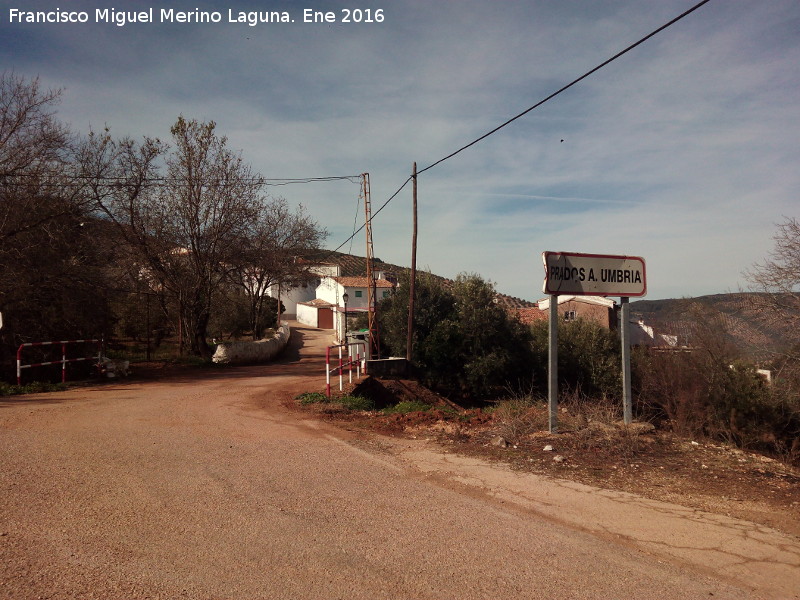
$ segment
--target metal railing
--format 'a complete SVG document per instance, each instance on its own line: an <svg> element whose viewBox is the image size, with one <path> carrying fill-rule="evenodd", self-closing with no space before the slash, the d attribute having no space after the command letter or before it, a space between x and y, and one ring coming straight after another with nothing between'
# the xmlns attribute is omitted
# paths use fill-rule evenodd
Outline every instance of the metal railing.
<svg viewBox="0 0 800 600"><path fill-rule="evenodd" d="M354 365L358 379L366 372L366 362L367 350L365 341L357 341L347 344L334 345L326 348L326 397L331 398L331 375L338 373L339 379L339 391L343 391L343 373L347 369L349 382L352 383L353 371ZM338 366L331 368L331 350L338 348ZM351 350L353 346L358 348L363 347L364 351L363 357L360 351L356 351L355 356ZM343 352L343 348L347 348L347 356L345 357Z"/></svg>
<svg viewBox="0 0 800 600"><path fill-rule="evenodd" d="M62 383L66 382L66 365L70 362L77 362L91 360L95 360L99 363L102 357L102 339L87 339L85 340L49 341L24 343L19 346L16 356L17 368L17 384L21 386L21 375L23 369L58 364L62 364ZM57 345L61 344L62 354L61 360L49 361L26 364L22 364L22 353L23 349L29 347ZM98 348L98 353L96 357L92 356L87 357L67 358L67 345L74 344L86 344L89 343L96 343Z"/></svg>

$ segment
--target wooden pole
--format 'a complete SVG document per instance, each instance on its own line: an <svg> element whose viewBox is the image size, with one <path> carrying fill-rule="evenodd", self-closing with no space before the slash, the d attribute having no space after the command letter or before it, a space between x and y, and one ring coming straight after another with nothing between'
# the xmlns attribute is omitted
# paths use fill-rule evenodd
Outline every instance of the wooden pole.
<svg viewBox="0 0 800 600"><path fill-rule="evenodd" d="M415 282L416 284L416 261L417 239L417 165L414 161L412 174L413 182L413 199L412 201L413 221L411 267L409 289L409 299L406 358L409 364L412 362L413 340L414 316Z"/></svg>

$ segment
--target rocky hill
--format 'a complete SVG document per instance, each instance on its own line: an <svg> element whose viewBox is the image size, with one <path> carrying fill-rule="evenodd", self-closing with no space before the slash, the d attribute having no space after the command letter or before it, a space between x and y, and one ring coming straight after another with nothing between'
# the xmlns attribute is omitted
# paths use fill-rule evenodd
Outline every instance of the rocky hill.
<svg viewBox="0 0 800 600"><path fill-rule="evenodd" d="M800 343L800 332L795 331L765 306L763 295L750 293L731 293L689 298L657 300L642 300L631 302L631 313L641 317L646 323L654 325L659 331L678 335L681 343L691 345L691 326L698 320L719 319L727 335L746 356L761 361L768 360L777 352Z"/></svg>

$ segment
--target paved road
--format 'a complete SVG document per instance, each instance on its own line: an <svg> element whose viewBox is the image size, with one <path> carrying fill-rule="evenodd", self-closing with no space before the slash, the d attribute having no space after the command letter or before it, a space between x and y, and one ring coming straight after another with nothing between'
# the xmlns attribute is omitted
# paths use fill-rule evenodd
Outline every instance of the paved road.
<svg viewBox="0 0 800 600"><path fill-rule="evenodd" d="M328 337L315 329L296 329L285 359L276 364L214 372L197 379L118 384L54 394L0 400L0 598L210 599L303 598L411 598L415 599L524 598L791 598L800 593L797 541L751 531L738 522L730 526L740 539L764 534L761 546L785 545L758 558L741 554L740 566L719 563L674 548L692 547L692 533L663 531L656 516L673 510L620 496L630 511L624 518L602 511L604 497L592 490L524 476L450 455L426 442L366 439L312 420L282 404L298 392L322 387L322 354ZM678 516L706 544L710 525L694 514ZM774 587L749 576L763 567L784 582ZM654 518L644 535L635 523Z"/></svg>

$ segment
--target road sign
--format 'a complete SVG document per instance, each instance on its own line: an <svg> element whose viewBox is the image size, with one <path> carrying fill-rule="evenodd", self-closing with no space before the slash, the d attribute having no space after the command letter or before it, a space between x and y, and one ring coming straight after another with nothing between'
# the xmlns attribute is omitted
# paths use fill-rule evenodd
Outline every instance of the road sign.
<svg viewBox="0 0 800 600"><path fill-rule="evenodd" d="M646 295L646 285L645 262L642 257L556 252L543 252L542 256L545 270L545 278L543 288L544 293L551 295L580 295L638 297Z"/></svg>

